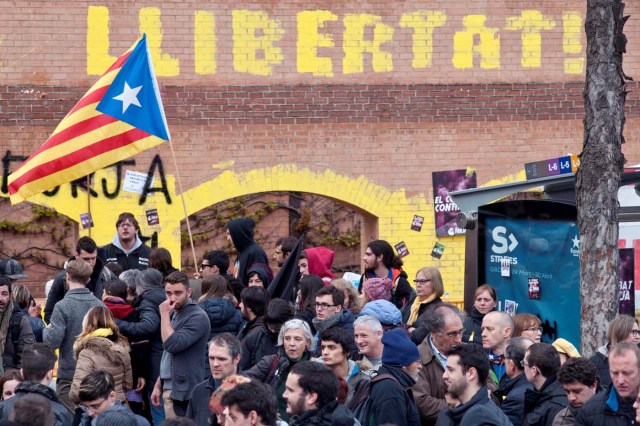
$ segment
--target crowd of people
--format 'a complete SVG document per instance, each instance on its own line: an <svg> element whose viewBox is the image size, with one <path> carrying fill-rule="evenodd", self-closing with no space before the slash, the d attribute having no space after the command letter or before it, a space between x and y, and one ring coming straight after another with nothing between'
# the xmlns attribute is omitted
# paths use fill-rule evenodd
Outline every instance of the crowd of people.
<svg viewBox="0 0 640 426"><path fill-rule="evenodd" d="M441 299L445 293L442 276L436 267L418 269L411 285L401 260L385 240L371 240L364 253L362 278L356 283L332 275L333 252L323 246L297 250L298 240L290 237L278 239L272 257L283 272L293 263L296 274L294 285L283 293L272 286L283 279L269 268L269 257L253 238L253 221L244 217L227 223L227 237L238 253L233 262L223 249L205 252L194 277L175 268L167 249L147 247L138 237L139 224L131 213L121 213L117 221L113 242L101 248L89 237L79 238L73 256L51 282L43 313L22 281L25 277L20 263L10 258L0 262L0 348L2 355L0 425L199 425L400 425L630 425L640 421L640 330L636 318L620 315L609 324L608 341L589 359L581 357L573 344L562 338L543 344L540 318L530 313L511 314L497 310L497 291L486 283L476 289L472 311L467 314Z"/></svg>

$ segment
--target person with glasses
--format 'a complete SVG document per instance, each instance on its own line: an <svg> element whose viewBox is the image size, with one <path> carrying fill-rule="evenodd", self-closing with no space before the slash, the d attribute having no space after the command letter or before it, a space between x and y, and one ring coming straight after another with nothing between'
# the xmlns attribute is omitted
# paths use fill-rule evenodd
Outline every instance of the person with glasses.
<svg viewBox="0 0 640 426"><path fill-rule="evenodd" d="M422 425L434 425L440 412L447 407L445 400L446 387L442 377L445 370L447 360L446 353L451 347L460 343L464 329L459 310L455 306L448 304L440 304L425 313L425 326L431 331L419 345L418 349L422 366L416 384L413 388L414 394Z"/></svg>
<svg viewBox="0 0 640 426"><path fill-rule="evenodd" d="M304 320L294 319L286 322L280 330L278 338L278 349L276 354L264 356L256 365L243 374L250 378L258 380L272 387L276 393L278 405L278 412L281 420L288 422L289 418L287 411L287 402L283 397L285 390L285 386L288 377L293 366L302 361L307 361L311 359L311 355L310 351L313 337L308 324Z"/></svg>
<svg viewBox="0 0 640 426"><path fill-rule="evenodd" d="M230 265L230 259L228 254L223 250L213 250L205 253L202 260L198 271L195 276L196 279L203 279L209 276L216 275L221 275L227 280L234 277L228 274L228 270Z"/></svg>
<svg viewBox="0 0 640 426"><path fill-rule="evenodd" d="M527 349L523 363L525 376L534 389L525 390L524 417L524 425L550 425L557 414L568 405L567 395L561 384L557 379L557 374L560 368L560 360L558 352L551 344L543 343L535 343Z"/></svg>
<svg viewBox="0 0 640 426"><path fill-rule="evenodd" d="M89 426L95 424L125 424L133 426L149 426L149 422L143 417L132 413L127 405L116 397L115 386L113 378L109 373L103 370L96 370L85 377L80 384L79 391L80 406L84 413L83 413L80 424L82 426ZM99 423L95 420L100 417Z"/></svg>
<svg viewBox="0 0 640 426"><path fill-rule="evenodd" d="M623 342L629 342L638 345L640 342L640 331L638 319L628 315L618 315L609 325L607 332L607 344L598 348L597 352L588 359L595 364L598 370L601 386L606 387L612 383L610 372L608 359L611 348L617 344Z"/></svg>
<svg viewBox="0 0 640 426"><path fill-rule="evenodd" d="M316 316L312 321L317 332L314 338L313 347L315 356L320 356L319 345L319 334L325 330L334 327L339 327L344 329L353 335L353 324L356 318L349 310L344 308L344 293L332 285L328 285L318 290L315 299L315 304ZM355 349L353 346L350 351Z"/></svg>
<svg viewBox="0 0 640 426"><path fill-rule="evenodd" d="M528 313L520 313L522 314L517 314L512 317L514 325L513 337L523 336L532 340L536 343L540 343L543 330L540 319L536 316Z"/></svg>
<svg viewBox="0 0 640 426"><path fill-rule="evenodd" d="M53 349L49 346L43 343L36 343L25 347L22 356L22 368L21 370L24 381L18 384L15 389L15 396L3 402L0 406L0 419L7 419L15 402L29 395L40 395L47 399L50 403L55 415L55 426L66 426L71 425L72 417L70 413L58 398L55 391L49 387L54 374L54 368L57 357Z"/></svg>
<svg viewBox="0 0 640 426"><path fill-rule="evenodd" d="M406 305L402 308L403 322L405 324L413 342L418 345L423 341L429 331L421 327L419 319L427 310L430 306L435 306L441 303L441 298L444 293L444 287L442 277L438 269L434 267L422 267L416 274L414 281L416 293Z"/></svg>
<svg viewBox="0 0 640 426"><path fill-rule="evenodd" d="M528 381L524 371L524 360L527 349L534 343L531 339L522 336L518 337L514 337L508 340L505 352L505 361L506 375L509 379L502 382L499 388L494 392L494 396L500 401L500 408L509 418L514 426L519 426L523 424L524 420L524 397L527 389L533 389L533 387Z"/></svg>
<svg viewBox="0 0 640 426"><path fill-rule="evenodd" d="M113 262L121 265L124 271L131 269L145 270L148 266L151 249L143 243L139 235L140 228L138 222L133 214L128 212L120 213L115 225L117 231L111 243L101 247L98 250L98 256L105 264Z"/></svg>

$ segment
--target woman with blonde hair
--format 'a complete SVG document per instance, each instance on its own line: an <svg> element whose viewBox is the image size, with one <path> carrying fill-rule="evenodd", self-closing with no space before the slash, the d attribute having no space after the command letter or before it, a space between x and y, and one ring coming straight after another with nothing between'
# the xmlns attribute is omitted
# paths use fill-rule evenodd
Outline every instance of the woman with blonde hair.
<svg viewBox="0 0 640 426"><path fill-rule="evenodd" d="M120 332L110 311L105 306L97 306L88 311L83 320L83 330L74 343L74 355L77 360L77 364L70 391L70 398L74 403L79 404L79 392L80 384L87 375L96 370L105 370L113 376L115 384L116 399L126 401L125 392L133 388L133 383L128 341ZM143 383L139 383L140 387L144 387L144 380Z"/></svg>
<svg viewBox="0 0 640 426"><path fill-rule="evenodd" d="M442 277L438 269L434 267L422 267L416 274L414 281L416 294L412 298L404 307L402 310L403 321L407 327L409 332L417 326L416 322L419 316L423 314L430 306L434 306L441 302L441 297L444 293L444 289Z"/></svg>
<svg viewBox="0 0 640 426"><path fill-rule="evenodd" d="M344 293L344 301L343 308L350 310L352 314L357 314L360 312L361 308L360 300L357 289L355 287L351 282L343 278L332 280L331 285L332 285Z"/></svg>
<svg viewBox="0 0 640 426"><path fill-rule="evenodd" d="M597 368L600 379L600 385L605 387L612 383L608 361L608 356L611 349L617 344L621 342L629 342L638 345L640 342L640 325L637 319L628 315L618 315L609 325L607 332L607 344L599 348L595 354L589 359Z"/></svg>

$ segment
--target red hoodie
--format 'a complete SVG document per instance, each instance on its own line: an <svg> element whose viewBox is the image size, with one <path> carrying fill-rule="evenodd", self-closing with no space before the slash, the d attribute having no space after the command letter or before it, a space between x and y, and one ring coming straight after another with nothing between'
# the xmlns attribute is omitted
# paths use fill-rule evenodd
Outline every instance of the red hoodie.
<svg viewBox="0 0 640 426"><path fill-rule="evenodd" d="M112 313L115 318L122 320L124 319L134 311L134 307L122 299L117 297L112 296L108 296L104 298L103 302L105 305Z"/></svg>
<svg viewBox="0 0 640 426"><path fill-rule="evenodd" d="M307 256L308 262L309 274L319 275L327 285L335 278L332 272L332 265L335 252L325 247L319 247L310 248L305 250Z"/></svg>

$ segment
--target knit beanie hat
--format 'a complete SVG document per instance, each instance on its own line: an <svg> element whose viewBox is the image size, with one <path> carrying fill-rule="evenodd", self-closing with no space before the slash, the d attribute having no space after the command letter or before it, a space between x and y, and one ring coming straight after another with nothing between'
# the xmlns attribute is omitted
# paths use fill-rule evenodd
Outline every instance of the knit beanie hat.
<svg viewBox="0 0 640 426"><path fill-rule="evenodd" d="M129 426L138 424L135 415L128 408L122 409L119 407L115 407L106 410L96 418L95 426Z"/></svg>
<svg viewBox="0 0 640 426"><path fill-rule="evenodd" d="M364 291L370 301L381 300L379 299L390 301L392 293L392 288L393 282L388 278L376 278L368 278L364 283Z"/></svg>
<svg viewBox="0 0 640 426"><path fill-rule="evenodd" d="M407 366L420 359L420 355L416 345L411 341L406 332L402 329L396 328L385 333L382 337L383 348L382 359L382 364L394 367L398 367Z"/></svg>
<svg viewBox="0 0 640 426"><path fill-rule="evenodd" d="M164 282L164 278L162 273L155 269L151 268L147 268L140 273L136 278L136 287L143 290L146 290L154 288L159 288L163 287Z"/></svg>
<svg viewBox="0 0 640 426"><path fill-rule="evenodd" d="M580 357L580 353L577 350L574 345L565 339L561 338L557 338L552 344L560 354L561 352L571 358Z"/></svg>

